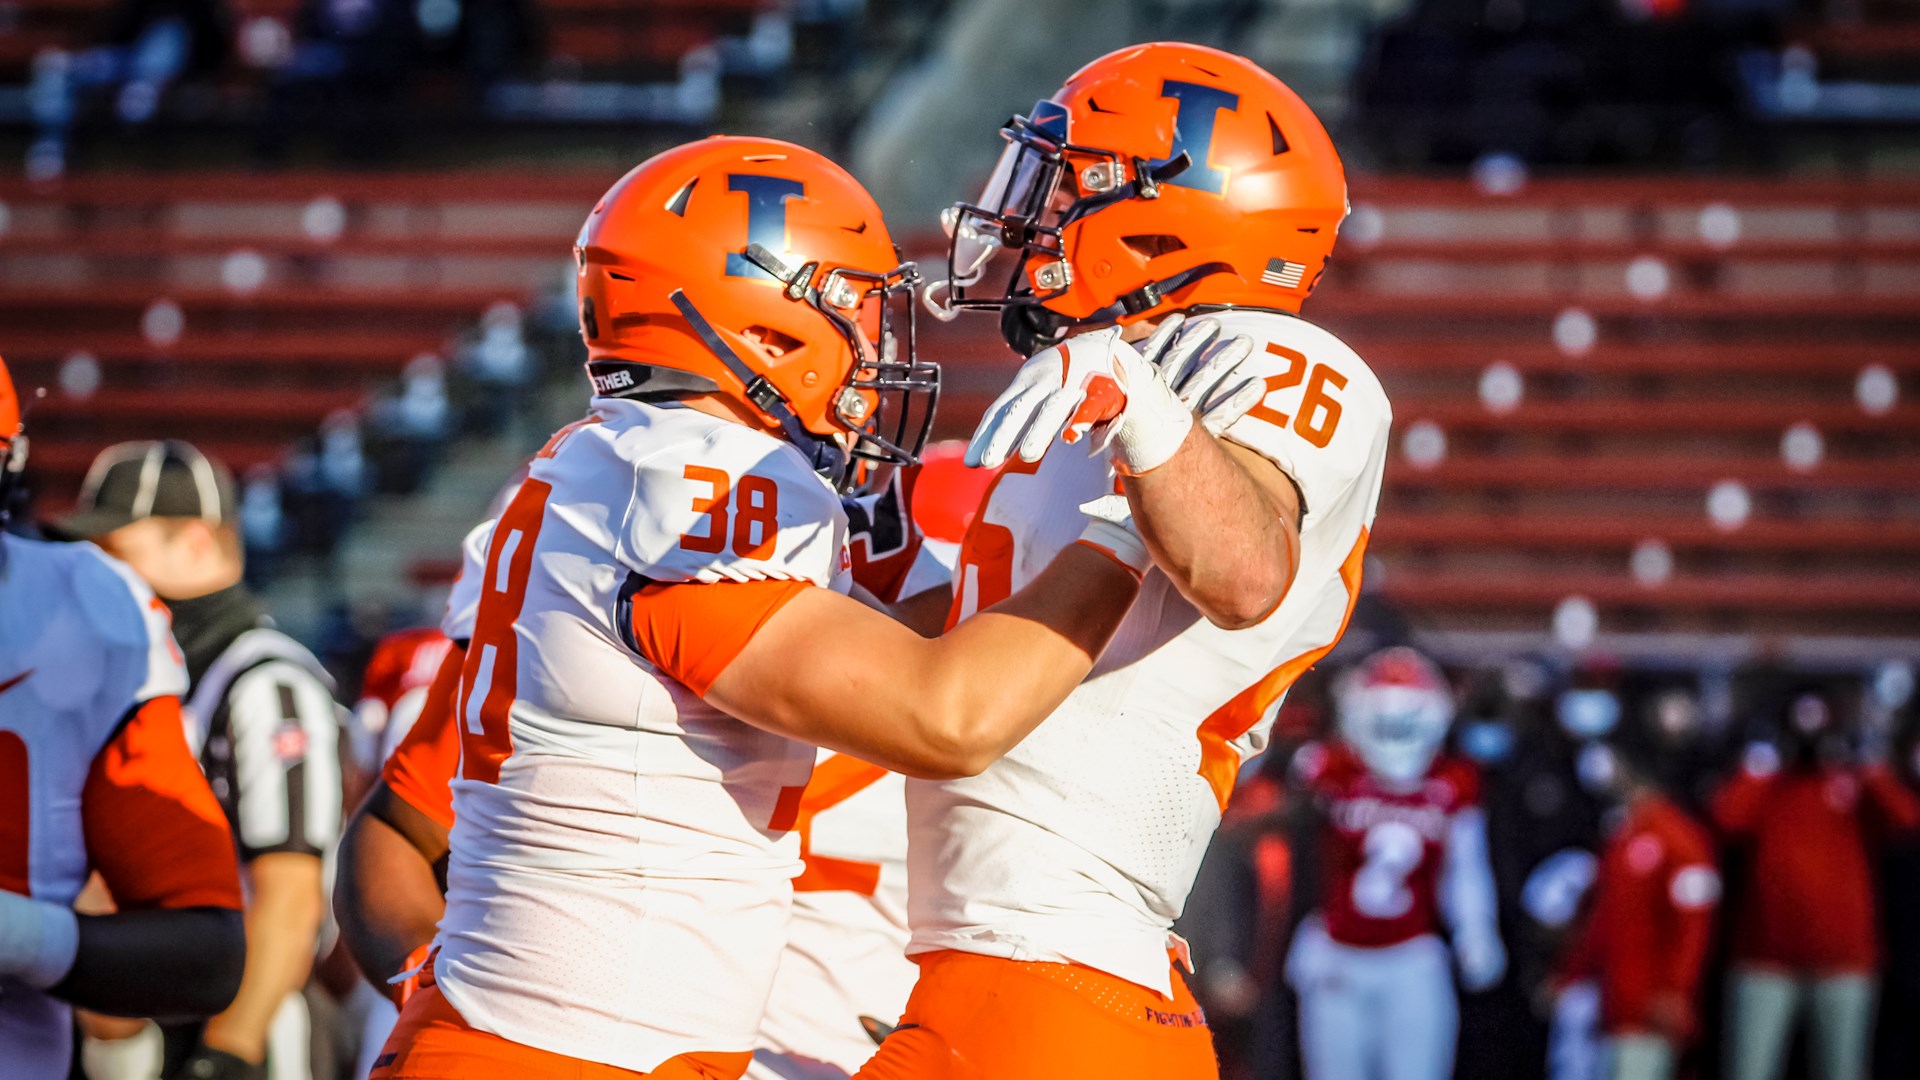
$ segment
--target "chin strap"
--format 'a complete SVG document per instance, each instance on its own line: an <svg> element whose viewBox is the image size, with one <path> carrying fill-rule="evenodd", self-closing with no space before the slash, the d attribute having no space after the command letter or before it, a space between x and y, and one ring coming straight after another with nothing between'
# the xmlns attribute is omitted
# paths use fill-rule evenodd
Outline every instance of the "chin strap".
<svg viewBox="0 0 1920 1080"><path fill-rule="evenodd" d="M1149 282L1119 298L1113 303L1087 316L1075 318L1059 314L1030 299L1003 307L1001 314L1001 335L1015 351L1027 356L1058 343L1073 329L1085 326L1101 326L1113 324L1121 318L1150 310L1164 302L1167 295L1178 291L1205 277L1220 273L1234 273L1232 266L1224 262L1211 262L1198 265L1165 278Z"/></svg>
<svg viewBox="0 0 1920 1080"><path fill-rule="evenodd" d="M848 455L834 440L817 435L806 429L782 393L762 375L753 371L737 354L686 296L683 290L675 289L669 298L712 354L744 385L746 400L775 420L788 441L808 457L815 470L838 486L848 474Z"/></svg>

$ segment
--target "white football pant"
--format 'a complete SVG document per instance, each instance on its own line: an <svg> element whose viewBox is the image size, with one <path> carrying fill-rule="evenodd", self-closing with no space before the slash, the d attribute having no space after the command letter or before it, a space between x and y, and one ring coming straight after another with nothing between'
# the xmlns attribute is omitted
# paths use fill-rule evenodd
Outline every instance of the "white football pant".
<svg viewBox="0 0 1920 1080"><path fill-rule="evenodd" d="M1309 918L1297 933L1287 962L1289 980L1298 992L1301 1048L1307 1080L1447 1080L1452 1076L1458 1029L1458 1007L1449 952L1439 937L1428 935L1386 948L1356 948L1332 941L1318 918Z"/></svg>

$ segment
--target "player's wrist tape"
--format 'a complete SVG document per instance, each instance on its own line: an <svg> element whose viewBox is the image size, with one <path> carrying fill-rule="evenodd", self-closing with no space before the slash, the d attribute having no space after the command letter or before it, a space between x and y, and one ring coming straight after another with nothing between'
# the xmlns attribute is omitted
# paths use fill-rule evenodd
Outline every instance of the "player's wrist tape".
<svg viewBox="0 0 1920 1080"><path fill-rule="evenodd" d="M0 889L0 973L10 974L39 989L48 989L66 977L77 957L78 927L76 914L65 906L35 900Z"/></svg>
<svg viewBox="0 0 1920 1080"><path fill-rule="evenodd" d="M1152 558L1143 541L1132 529L1114 522L1098 519L1088 521L1077 542L1093 547L1128 569L1137 578L1141 578L1152 565Z"/></svg>
<svg viewBox="0 0 1920 1080"><path fill-rule="evenodd" d="M1181 447L1194 423L1192 412L1154 369L1143 361L1127 365L1128 395L1126 410L1116 428L1112 444L1112 459L1120 472L1137 476L1164 465Z"/></svg>

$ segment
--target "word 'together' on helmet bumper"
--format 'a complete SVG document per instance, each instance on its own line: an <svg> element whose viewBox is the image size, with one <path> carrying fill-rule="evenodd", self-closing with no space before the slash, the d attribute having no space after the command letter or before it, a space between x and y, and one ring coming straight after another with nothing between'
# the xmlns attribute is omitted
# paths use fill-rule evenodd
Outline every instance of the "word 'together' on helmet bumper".
<svg viewBox="0 0 1920 1080"><path fill-rule="evenodd" d="M631 171L594 207L577 242L581 332L589 352L588 369L597 395L655 401L710 393L727 398L745 415L806 453L823 474L844 488L859 461L912 465L932 426L940 369L916 359L916 267L900 259L871 196L844 170L816 152L775 140L718 136L666 151Z"/></svg>
<svg viewBox="0 0 1920 1080"><path fill-rule="evenodd" d="M942 215L948 241L948 278L927 289L927 306L944 319L964 309L998 310L1008 343L1023 353L1057 340L1074 327L1131 322L1183 308L1252 307L1296 312L1320 277L1347 209L1344 172L1331 140L1311 110L1284 84L1245 58L1192 44L1156 43L1120 50L1083 67L1055 94L1001 128L1006 146L978 201L954 204Z"/></svg>

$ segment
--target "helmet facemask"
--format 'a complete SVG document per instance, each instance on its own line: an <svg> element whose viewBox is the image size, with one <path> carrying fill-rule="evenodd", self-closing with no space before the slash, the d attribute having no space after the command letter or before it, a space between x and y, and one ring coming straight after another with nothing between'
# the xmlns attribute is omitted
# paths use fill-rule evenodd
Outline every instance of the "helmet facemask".
<svg viewBox="0 0 1920 1080"><path fill-rule="evenodd" d="M806 304L827 320L846 344L852 359L845 382L833 400L833 417L852 437L844 443L807 432L811 441L833 441L841 460L830 479L843 489L855 479L854 462L901 466L915 465L931 429L939 394L939 364L918 360L916 295L921 281L916 264L904 261L884 273L841 267L822 272L816 262L793 268L760 244L748 246L745 256L782 283L785 299ZM756 406L778 418L783 405L769 384L758 392L750 381L748 395Z"/></svg>
<svg viewBox="0 0 1920 1080"><path fill-rule="evenodd" d="M1157 292L1145 306L1134 296L1078 320L1042 306L1066 293L1073 283L1073 270L1062 241L1068 226L1129 198L1158 199L1160 183L1180 174L1191 162L1184 152L1167 162L1157 163L1067 141L1067 109L1050 99L1037 102L1030 117L1014 116L999 132L1007 144L978 202L953 204L941 216L949 239L947 280L927 288L928 309L945 321L967 308L1002 311L1002 333L1016 350L1027 353L1057 342L1074 326L1109 324L1121 316L1159 303ZM997 292L986 283L1002 253L1012 253L1010 271ZM1087 162L1075 174L1075 159Z"/></svg>
<svg viewBox="0 0 1920 1080"><path fill-rule="evenodd" d="M1410 785L1425 776L1444 741L1452 715L1452 699L1444 692L1409 686L1372 686L1354 689L1342 704L1341 733L1371 770L1385 780L1398 785Z"/></svg>

